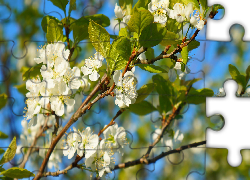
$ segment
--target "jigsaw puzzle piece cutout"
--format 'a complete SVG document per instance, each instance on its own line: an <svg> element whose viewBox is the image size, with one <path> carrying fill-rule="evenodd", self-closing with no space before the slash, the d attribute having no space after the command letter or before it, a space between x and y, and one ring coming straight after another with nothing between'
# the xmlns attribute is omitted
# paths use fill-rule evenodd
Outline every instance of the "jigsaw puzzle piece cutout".
<svg viewBox="0 0 250 180"><path fill-rule="evenodd" d="M250 149L250 146L246 142L249 135L247 128L249 124L245 119L247 110L247 108L250 104L250 101L246 98L242 98L236 97L236 93L238 89L237 83L233 80L227 80L224 85L224 88L226 92L226 97L220 98L207 98L207 116L210 116L216 113L220 113L226 120L225 125L220 131L216 132L210 131L212 130L207 130L207 147L225 148L229 149L228 160L229 164L234 167L239 166L242 160L240 153L239 153L241 149ZM231 133L236 129L240 129L236 135ZM234 120L237 119L237 122ZM241 139L241 141L238 140Z"/></svg>
<svg viewBox="0 0 250 180"><path fill-rule="evenodd" d="M214 88L219 89L219 88L226 78L229 78L228 73L228 64L234 64L232 65L238 64L242 65L244 59L246 62L245 57L248 53L249 42L242 41L242 37L244 36L244 31L241 25L234 25L230 30L231 38L232 36L232 41L230 42L211 41L207 40L206 43L206 48L205 52L210 52L205 54L205 58L202 62L195 60L190 60L188 63L190 66L192 72L204 71L206 79L205 84L205 88ZM227 72L226 77L224 76Z"/></svg>
<svg viewBox="0 0 250 180"><path fill-rule="evenodd" d="M231 0L227 1L219 0L211 0L213 1L208 1L208 6L211 6L215 4L219 4L226 8L225 13L222 19L218 20L208 20L207 33L207 39L212 40L229 41L231 40L228 32L229 32L230 27L234 24L239 24L243 26L246 30L245 35L243 38L244 41L250 41L250 34L247 29L250 29L250 27L247 22L246 16L246 12L248 12L248 8L243 4L247 3L246 1L242 0L236 3ZM234 13L236 9L241 11Z"/></svg>

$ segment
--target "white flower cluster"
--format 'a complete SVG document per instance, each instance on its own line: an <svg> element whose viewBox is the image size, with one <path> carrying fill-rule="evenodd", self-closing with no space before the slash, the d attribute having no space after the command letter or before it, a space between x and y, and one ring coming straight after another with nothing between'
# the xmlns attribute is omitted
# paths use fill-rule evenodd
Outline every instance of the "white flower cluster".
<svg viewBox="0 0 250 180"><path fill-rule="evenodd" d="M193 7L193 3L190 3L185 6L184 5L180 3L176 3L173 7L173 9L169 9L169 0L151 0L151 1L148 5L148 9L154 16L154 22L160 23L161 24L165 24L167 21L167 16L169 16L169 18L174 19L178 22L181 23L185 21L187 21L195 27L200 30L203 29L204 25L204 21L200 18L202 17L196 13L193 16L194 12Z"/></svg>
<svg viewBox="0 0 250 180"><path fill-rule="evenodd" d="M185 69L184 73L181 69L181 64L180 62L176 62L176 63L173 69L170 69L168 73L169 79L172 83L173 82L176 80L178 74L179 79L184 79L186 75L186 74L190 73L190 69L186 66L185 65Z"/></svg>
<svg viewBox="0 0 250 180"><path fill-rule="evenodd" d="M116 90L115 88L116 93L116 97L115 104L117 104L120 108L124 108L129 106L131 104L135 103L137 97L137 93L136 88L137 80L134 74L135 68L134 66L131 70L132 71L127 71L124 75L124 77L122 77L122 75L121 71L118 71L118 70L114 72L113 79L116 85Z"/></svg>
<svg viewBox="0 0 250 180"><path fill-rule="evenodd" d="M90 85L85 77L80 77L80 69L77 67L73 67L71 70L69 63L65 58L67 59L69 55L69 50L64 50L65 46L64 43L59 42L54 44L49 44L45 46L38 50L39 54L39 57L34 59L37 64L43 63L40 70L43 81L38 77L34 79L26 81L26 87L30 92L27 93L26 96L28 98L26 102L27 106L27 110L26 115L27 119L31 119L35 114L44 113L49 113L50 110L54 111L57 116L62 116L64 113L64 106L67 105L67 112L69 113L74 110L74 105L76 100L70 97L75 92L80 88L83 90L88 90Z"/></svg>
<svg viewBox="0 0 250 180"><path fill-rule="evenodd" d="M74 132L72 132L67 136L66 145L63 149L64 156L68 156L68 159L71 159L74 155L76 151L79 156L85 155L85 164L86 168L90 168L92 172L96 172L101 178L105 173L112 173L112 169L114 168L115 160L112 156L117 152L123 155L122 150L127 143L126 134L124 127L119 127L115 124L110 126L103 132L104 138L100 142L98 135L92 133L90 127L87 127L83 132L78 131L74 128Z"/></svg>

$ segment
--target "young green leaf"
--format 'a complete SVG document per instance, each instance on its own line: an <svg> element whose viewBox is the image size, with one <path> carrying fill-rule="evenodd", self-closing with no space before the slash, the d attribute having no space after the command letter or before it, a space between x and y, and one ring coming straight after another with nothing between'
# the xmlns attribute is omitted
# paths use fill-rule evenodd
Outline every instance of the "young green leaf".
<svg viewBox="0 0 250 180"><path fill-rule="evenodd" d="M182 48L181 54L183 61L184 65L186 65L188 61L188 46L186 46Z"/></svg>
<svg viewBox="0 0 250 180"><path fill-rule="evenodd" d="M143 100L145 101L142 101L138 103L134 104L130 104L129 108L128 109L132 112L138 115L143 116L144 116L152 112L157 110L152 104L147 101Z"/></svg>
<svg viewBox="0 0 250 180"><path fill-rule="evenodd" d="M141 46L146 47L152 47L158 45L163 39L167 31L166 28L161 26L161 24L157 23L153 23L144 28L142 32L141 31L141 36L139 38L139 42Z"/></svg>
<svg viewBox="0 0 250 180"><path fill-rule="evenodd" d="M83 25L81 26L73 26L73 36L75 44L76 44L83 40L88 38L88 27L87 25Z"/></svg>
<svg viewBox="0 0 250 180"><path fill-rule="evenodd" d="M4 93L2 94L0 94L0 109L2 109L6 104L8 100L8 96Z"/></svg>
<svg viewBox="0 0 250 180"><path fill-rule="evenodd" d="M208 8L207 4L207 0L201 0L199 1L201 6L202 6L203 11L204 11Z"/></svg>
<svg viewBox="0 0 250 180"><path fill-rule="evenodd" d="M68 0L48 0L50 1L56 6L62 10L66 13L66 5L68 4Z"/></svg>
<svg viewBox="0 0 250 180"><path fill-rule="evenodd" d="M130 38L129 32L128 32L127 28L121 28L119 32L119 36L123 36L129 38Z"/></svg>
<svg viewBox="0 0 250 180"><path fill-rule="evenodd" d="M70 0L69 14L71 14L71 11L76 10L76 0Z"/></svg>
<svg viewBox="0 0 250 180"><path fill-rule="evenodd" d="M138 64L135 66L138 66L142 69L149 72L154 73L167 73L168 71L158 66L151 64Z"/></svg>
<svg viewBox="0 0 250 180"><path fill-rule="evenodd" d="M244 90L245 88L247 83L246 78L244 75L241 75L237 68L231 64L229 64L229 72L232 78L233 79L239 84L243 87Z"/></svg>
<svg viewBox="0 0 250 180"><path fill-rule="evenodd" d="M152 77L152 81L154 82L156 90L159 95L159 104L160 102L159 110L161 113L165 112L165 113L172 109L174 102L175 104L176 96L176 90L170 81L165 80L163 77L157 74Z"/></svg>
<svg viewBox="0 0 250 180"><path fill-rule="evenodd" d="M178 33L170 32L172 31L167 31L163 39L160 43L161 45L165 46L170 45L177 44L178 41L179 43L178 38L179 37Z"/></svg>
<svg viewBox="0 0 250 180"><path fill-rule="evenodd" d="M0 161L0 165L5 163L8 162L13 159L16 153L17 146L16 145L16 137L14 137L5 153L4 154L1 160Z"/></svg>
<svg viewBox="0 0 250 180"><path fill-rule="evenodd" d="M133 32L136 32L140 37L140 35L144 28L151 24L153 22L154 18L152 14L147 10L146 9L138 8L131 17L128 23L128 29Z"/></svg>
<svg viewBox="0 0 250 180"><path fill-rule="evenodd" d="M114 40L112 44L110 49L108 58L105 60L107 60L110 72L112 72L116 70L120 70L124 68L125 68L126 65L128 61L131 54L131 43L129 39L125 37L118 37L118 38Z"/></svg>
<svg viewBox="0 0 250 180"><path fill-rule="evenodd" d="M138 96L136 100L135 104L138 103L142 102L143 100L147 98L150 93L154 90L154 84L152 83L148 83L150 84L146 84L144 85L138 90L137 91Z"/></svg>
<svg viewBox="0 0 250 180"><path fill-rule="evenodd" d="M190 104L197 104L195 105L199 104L207 102L206 101L206 97L210 97L214 95L214 94L213 90L206 88L201 89L197 90L193 88L191 88L191 89L186 97L186 99L182 100Z"/></svg>
<svg viewBox="0 0 250 180"><path fill-rule="evenodd" d="M110 37L108 32L100 25L91 20L90 20L88 28L89 37L92 44L98 53L99 52L105 59L108 55L108 52L110 48Z"/></svg>
<svg viewBox="0 0 250 180"><path fill-rule="evenodd" d="M52 19L49 20L49 25L47 27L47 32L46 37L48 42L55 42L62 41L63 39L63 28L60 27L62 26L58 26L58 24L56 20Z"/></svg>
<svg viewBox="0 0 250 180"><path fill-rule="evenodd" d="M95 15L85 16L84 16L75 21L71 24L74 26L77 25L75 26L89 25L90 20L91 20L100 25L103 27L106 27L110 25L110 19L106 16L102 14L93 14Z"/></svg>
<svg viewBox="0 0 250 180"><path fill-rule="evenodd" d="M19 92L25 96L26 94L26 93L30 92L26 89L26 83L22 83L24 84L14 86Z"/></svg>
<svg viewBox="0 0 250 180"><path fill-rule="evenodd" d="M25 178L34 177L35 175L31 172L25 169L16 167L13 167L9 169L1 172L0 175L3 175L10 178L16 178L21 179Z"/></svg>
<svg viewBox="0 0 250 180"><path fill-rule="evenodd" d="M44 32L47 33L47 29L49 25L49 21L52 19L56 21L57 25L61 28L63 28L63 24L64 22L63 21L61 22L56 18L52 16L46 15L48 16L43 17L42 22L41 20L41 25Z"/></svg>
<svg viewBox="0 0 250 180"><path fill-rule="evenodd" d="M36 78L37 76L41 76L41 72L40 71L42 64L38 64L33 67L29 68L30 67L25 67L25 66L21 68L22 77L23 81L27 81L29 79Z"/></svg>
<svg viewBox="0 0 250 180"><path fill-rule="evenodd" d="M133 8L133 14L136 10L136 8L143 8L148 9L148 4L152 1L150 0L138 0L134 7Z"/></svg>
<svg viewBox="0 0 250 180"><path fill-rule="evenodd" d="M154 49L150 47L151 48L147 48L147 51L145 53L147 59L150 60L154 58L155 57L154 54Z"/></svg>
<svg viewBox="0 0 250 180"><path fill-rule="evenodd" d="M0 148L0 155L4 153L6 151Z"/></svg>
<svg viewBox="0 0 250 180"><path fill-rule="evenodd" d="M246 70L246 82L248 82L250 77L250 65L249 65Z"/></svg>
<svg viewBox="0 0 250 180"><path fill-rule="evenodd" d="M9 136L4 133L0 131L0 139L4 139L9 138L7 137Z"/></svg>

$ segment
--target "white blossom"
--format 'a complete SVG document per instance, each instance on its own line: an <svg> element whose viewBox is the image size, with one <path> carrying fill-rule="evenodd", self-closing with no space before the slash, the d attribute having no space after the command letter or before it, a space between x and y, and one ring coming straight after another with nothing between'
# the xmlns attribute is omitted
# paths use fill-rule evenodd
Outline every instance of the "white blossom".
<svg viewBox="0 0 250 180"><path fill-rule="evenodd" d="M134 75L135 67L134 67L130 70L132 71L127 71L124 75L124 77L122 77L122 75L121 71L118 71L118 70L114 72L113 79L116 85L116 90L115 88L116 93L116 97L115 104L116 104L121 108L123 108L130 105L131 104L135 103L137 95L136 88L137 80Z"/></svg>
<svg viewBox="0 0 250 180"><path fill-rule="evenodd" d="M190 69L186 66L185 67L184 73L181 69L181 64L180 62L176 62L176 63L173 69L170 69L168 73L169 79L172 83L173 82L176 80L178 74L179 78L180 79L184 79L186 75L186 74L190 73Z"/></svg>
<svg viewBox="0 0 250 180"><path fill-rule="evenodd" d="M111 169L113 169L115 164L114 159L115 158L111 157L113 154L106 145L105 141L103 139L100 143L98 150L91 156L88 158L86 158L85 163L86 167L91 167L92 171L98 171L98 175L101 177L103 176L105 172L110 173L112 173Z"/></svg>
<svg viewBox="0 0 250 180"><path fill-rule="evenodd" d="M92 81L96 81L101 76L98 73L98 69L102 66L102 62L104 59L104 57L97 52L98 53L95 53L94 57L90 57L90 58L85 60L85 64L82 68L81 66L81 71L82 71L84 75L89 75L89 79Z"/></svg>
<svg viewBox="0 0 250 180"><path fill-rule="evenodd" d="M176 3L173 8L173 10L170 10L170 12L169 17L173 19L176 19L177 22L181 23L186 20L190 21L189 20L190 18L190 14L194 13L193 12L193 4L191 3L187 4L189 5L184 6L184 5L180 3Z"/></svg>
<svg viewBox="0 0 250 180"><path fill-rule="evenodd" d="M113 124L115 125L110 126L103 132L105 140L105 144L106 142L109 148L115 151L117 151L116 150L121 153L121 149L125 147L123 146L127 144L126 133L124 128L123 127L119 127L118 129L118 124Z"/></svg>
<svg viewBox="0 0 250 180"><path fill-rule="evenodd" d="M81 141L81 139L80 139L78 133L77 135L77 131L74 126L73 129L74 131L67 135L67 140L66 138L67 145L68 146L64 147L63 152L64 156L68 156L68 159L71 159L74 155L78 148L78 144L80 140Z"/></svg>
<svg viewBox="0 0 250 180"><path fill-rule="evenodd" d="M115 12L115 16L118 18L122 19L124 15L120 6L116 5L118 4L116 2L114 12Z"/></svg>
<svg viewBox="0 0 250 180"><path fill-rule="evenodd" d="M169 10L168 8L169 4L169 0L151 0L151 1L148 5L148 9L154 16L154 22L160 23L161 24L165 24L167 20L167 14Z"/></svg>
<svg viewBox="0 0 250 180"><path fill-rule="evenodd" d="M225 96L226 95L225 91L223 87L221 87L220 89L219 87L219 92L218 96Z"/></svg>
<svg viewBox="0 0 250 180"><path fill-rule="evenodd" d="M80 156L82 156L85 151L85 158L89 158L90 156L94 154L97 149L98 144L99 142L99 138L97 134L92 134L91 131L90 127L88 127L82 132L80 132L81 136L81 143L79 144L79 148L77 150L77 154Z"/></svg>

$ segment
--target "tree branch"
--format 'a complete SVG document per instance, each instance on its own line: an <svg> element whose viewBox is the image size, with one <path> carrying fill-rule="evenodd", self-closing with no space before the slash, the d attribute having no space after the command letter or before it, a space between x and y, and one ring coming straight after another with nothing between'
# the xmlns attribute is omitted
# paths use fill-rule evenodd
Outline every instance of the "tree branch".
<svg viewBox="0 0 250 180"><path fill-rule="evenodd" d="M74 162L64 169L60 171L61 170L59 170L55 172L46 172L42 174L42 177L53 176L57 176L61 174L66 174L68 170L70 170L76 167L79 168L79 165L77 164L80 160L84 158L85 155L84 154L81 158L78 154Z"/></svg>
<svg viewBox="0 0 250 180"><path fill-rule="evenodd" d="M206 141L202 141L200 142L191 144L179 147L179 148L165 152L163 152L159 155L151 159L149 159L146 161L145 162L144 158L141 158L133 161L129 161L125 163L123 163L116 165L114 169L113 170L113 171L118 169L127 168L135 165L144 164L150 164L154 163L158 160L162 158L171 154L178 153L179 153L184 150L187 149L197 147L201 145L207 144L206 143Z"/></svg>

